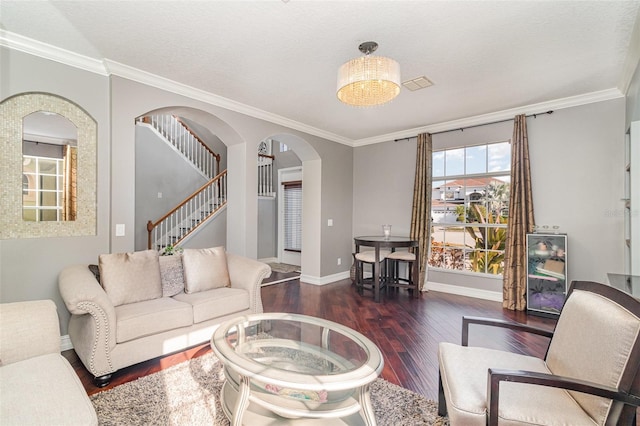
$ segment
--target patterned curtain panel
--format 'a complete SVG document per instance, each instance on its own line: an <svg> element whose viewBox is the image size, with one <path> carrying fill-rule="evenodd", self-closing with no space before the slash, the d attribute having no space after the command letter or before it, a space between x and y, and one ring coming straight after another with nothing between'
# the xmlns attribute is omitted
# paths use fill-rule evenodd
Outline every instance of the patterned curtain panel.
<svg viewBox="0 0 640 426"><path fill-rule="evenodd" d="M532 232L534 227L534 216L531 183L530 166L526 120L526 115L517 115L514 120L514 130L511 150L512 154L511 161L511 180L508 227L505 251L505 260L503 288L503 307L508 309L521 311L526 309L526 279L527 273L526 240L526 234Z"/></svg>
<svg viewBox="0 0 640 426"><path fill-rule="evenodd" d="M77 212L77 148L66 145L64 156L64 178L63 201L63 220L68 221L72 221L76 220Z"/></svg>
<svg viewBox="0 0 640 426"><path fill-rule="evenodd" d="M419 288L421 291L426 281L427 271L427 262L429 255L431 223L432 174L432 138L430 134L424 133L417 136L417 147L416 166L413 197L412 217L411 222L410 237L419 241L419 247L420 259L417 259L419 267Z"/></svg>

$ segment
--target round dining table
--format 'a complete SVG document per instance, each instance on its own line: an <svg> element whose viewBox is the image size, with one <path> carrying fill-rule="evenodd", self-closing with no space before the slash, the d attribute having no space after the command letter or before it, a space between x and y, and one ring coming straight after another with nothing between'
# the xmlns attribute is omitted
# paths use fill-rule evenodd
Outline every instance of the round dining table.
<svg viewBox="0 0 640 426"><path fill-rule="evenodd" d="M355 248L355 252L360 253L360 246L373 247L375 251L375 261L373 264L373 287L374 301L379 303L380 299L380 248L395 250L397 248L413 248L416 259L420 259L419 254L419 241L408 237L398 236L360 236L354 238ZM414 268L418 268L418 262L414 262ZM417 271L414 271L414 277L418 276Z"/></svg>

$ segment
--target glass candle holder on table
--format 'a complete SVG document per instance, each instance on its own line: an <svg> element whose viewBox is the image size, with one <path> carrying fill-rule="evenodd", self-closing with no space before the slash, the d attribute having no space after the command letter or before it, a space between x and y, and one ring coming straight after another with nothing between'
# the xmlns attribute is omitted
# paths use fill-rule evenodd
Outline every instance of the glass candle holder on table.
<svg viewBox="0 0 640 426"><path fill-rule="evenodd" d="M385 239L389 239L391 232L391 225L382 225L382 227L383 235Z"/></svg>

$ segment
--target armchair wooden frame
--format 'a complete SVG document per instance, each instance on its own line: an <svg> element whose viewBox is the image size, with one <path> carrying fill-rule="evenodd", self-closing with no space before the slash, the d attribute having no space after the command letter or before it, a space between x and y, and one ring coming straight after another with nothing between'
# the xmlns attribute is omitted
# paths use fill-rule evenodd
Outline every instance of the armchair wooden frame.
<svg viewBox="0 0 640 426"><path fill-rule="evenodd" d="M498 426L499 384L503 381L534 384L544 386L560 388L594 395L617 401L633 408L631 415L626 422L620 415L619 422L608 422L605 424L624 424L635 425L635 416L634 414L636 407L640 406L640 397L632 395L614 388L604 387L596 383L584 381L556 375L539 373L527 371L491 369L488 370L488 377L487 398L489 402L488 409L488 426Z"/></svg>
<svg viewBox="0 0 640 426"><path fill-rule="evenodd" d="M487 376L487 425L492 426L498 426L498 412L501 382L517 382L552 387L589 394L613 400L619 403L614 405L609 416L606 420L605 425L635 425L637 408L640 407L640 339L636 339L630 354L628 365L621 377L619 389L600 385L600 384L558 375L518 370L509 370L489 368ZM576 289L595 292L617 303L640 318L640 301L612 287L597 283L582 281L574 281L567 296ZM523 324L495 319L465 316L462 323L462 346L468 346L469 334L469 325L474 324L504 328L516 331L532 333L553 339L555 332ZM439 391L438 414L444 417L447 413L447 408L441 373L439 379Z"/></svg>

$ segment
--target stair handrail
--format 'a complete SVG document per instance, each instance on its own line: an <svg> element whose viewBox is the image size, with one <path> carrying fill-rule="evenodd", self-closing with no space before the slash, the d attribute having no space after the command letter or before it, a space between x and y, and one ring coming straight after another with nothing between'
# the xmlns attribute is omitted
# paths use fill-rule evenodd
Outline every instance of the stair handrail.
<svg viewBox="0 0 640 426"><path fill-rule="evenodd" d="M150 114L138 118L137 121L149 125L157 131L175 148L208 178L212 178L220 172L220 154L216 154L192 129L187 126L185 122L176 115L168 114ZM174 126L179 126L193 140L202 151L194 151L190 150L191 145L188 140L186 143L175 133L176 127ZM176 125L166 121L169 116ZM207 154L212 159L207 158ZM212 171L210 167L214 168Z"/></svg>
<svg viewBox="0 0 640 426"><path fill-rule="evenodd" d="M268 154L258 153L258 196L275 198L275 195L273 177L273 164L276 156ZM265 164L264 160L268 160Z"/></svg>
<svg viewBox="0 0 640 426"><path fill-rule="evenodd" d="M195 132L185 123L183 119L175 115L171 115L201 144L213 157L217 158L216 159L216 171L220 171L220 163L221 155L214 152Z"/></svg>
<svg viewBox="0 0 640 426"><path fill-rule="evenodd" d="M227 201L226 190L226 180L227 170L224 170L199 188L187 197L175 207L156 221L149 220L147 224L148 238L148 250L153 248L152 231L177 212L188 203L200 195L203 191L217 183L220 188L219 195L221 198L220 204L206 216L208 217L213 215L225 205ZM174 245L182 240L196 229L207 218L203 218L200 222L194 226L177 240L171 243Z"/></svg>

